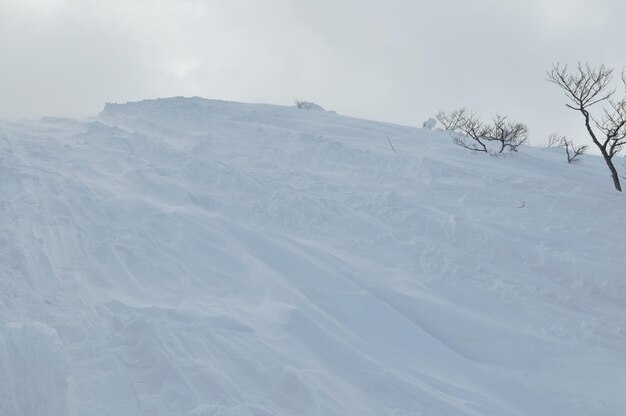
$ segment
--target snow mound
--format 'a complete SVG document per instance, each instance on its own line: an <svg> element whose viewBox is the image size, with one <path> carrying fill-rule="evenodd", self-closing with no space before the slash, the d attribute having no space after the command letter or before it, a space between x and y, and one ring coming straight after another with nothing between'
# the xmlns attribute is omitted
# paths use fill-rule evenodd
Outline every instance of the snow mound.
<svg viewBox="0 0 626 416"><path fill-rule="evenodd" d="M519 153L496 158L477 155L454 146L444 133L285 107L178 97L107 106L96 119L83 121L57 119L0 125L0 416L159 415L201 416L374 415L403 416L620 415L626 414L626 255L624 196L613 191L600 157L587 156L576 166L566 164L562 154L526 147Z"/></svg>

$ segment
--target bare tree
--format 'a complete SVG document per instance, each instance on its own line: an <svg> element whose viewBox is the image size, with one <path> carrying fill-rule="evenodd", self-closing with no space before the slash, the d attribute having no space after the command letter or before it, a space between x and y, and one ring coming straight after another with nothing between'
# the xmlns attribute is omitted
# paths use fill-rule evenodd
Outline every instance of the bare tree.
<svg viewBox="0 0 626 416"><path fill-rule="evenodd" d="M548 138L548 145L544 148L562 147L565 151L568 163L571 163L584 154L585 154L589 147L588 145L576 145L570 140L565 136L561 135L557 132L552 132Z"/></svg>
<svg viewBox="0 0 626 416"><path fill-rule="evenodd" d="M518 147L527 141L528 131L527 127L521 123L511 122L507 122L505 116L497 115L492 125L484 124L475 113L470 113L467 109L463 108L458 110L448 113L442 111L438 113L437 117L439 121L449 133L455 144L470 150L492 154L501 154L504 150L517 151ZM499 147L495 148L487 144L490 142L495 142L499 143Z"/></svg>
<svg viewBox="0 0 626 416"><path fill-rule="evenodd" d="M570 140L563 136L562 140L561 145L565 150L567 158L568 164L574 161L581 156L588 150L589 146L587 145L581 145L577 146Z"/></svg>
<svg viewBox="0 0 626 416"><path fill-rule="evenodd" d="M301 109L305 109L306 107L306 103L305 101L298 98L297 97L294 101L295 104L297 108Z"/></svg>
<svg viewBox="0 0 626 416"><path fill-rule="evenodd" d="M456 129L458 125L462 123L466 116L469 116L469 111L465 108L461 108L461 109L453 111L449 113L441 111L436 115L437 120L443 125L445 130L452 131Z"/></svg>
<svg viewBox="0 0 626 416"><path fill-rule="evenodd" d="M475 114L470 112L464 108L447 113L442 111L438 113L437 117L444 127L449 133L454 143L459 146L473 151L490 153L486 143L491 130L481 122L479 117Z"/></svg>
<svg viewBox="0 0 626 416"><path fill-rule="evenodd" d="M567 70L567 66L556 64L547 74L547 80L561 88L570 102L567 107L581 113L584 119L585 127L593 142L600 151L612 177L615 189L621 192L622 190L619 176L613 162L613 157L618 154L626 142L626 98L618 101L611 99L616 90L610 87L614 70L603 65L596 68L585 65L579 64L576 71L570 75ZM590 113L590 107L601 102L605 102L609 105L603 108L603 114L599 119L593 117ZM622 73L622 80L626 88L626 73Z"/></svg>
<svg viewBox="0 0 626 416"><path fill-rule="evenodd" d="M505 116L497 115L493 122L493 126L491 128L491 133L488 140L492 141L499 142L500 146L498 153L502 153L507 147L510 151L517 152L519 146L525 143L528 139L528 129L524 124L516 122L507 122Z"/></svg>
<svg viewBox="0 0 626 416"><path fill-rule="evenodd" d="M558 132L552 132L548 138L548 142L546 146L543 148L551 148L555 147L560 146L562 145L562 141L566 138L564 136L560 136Z"/></svg>

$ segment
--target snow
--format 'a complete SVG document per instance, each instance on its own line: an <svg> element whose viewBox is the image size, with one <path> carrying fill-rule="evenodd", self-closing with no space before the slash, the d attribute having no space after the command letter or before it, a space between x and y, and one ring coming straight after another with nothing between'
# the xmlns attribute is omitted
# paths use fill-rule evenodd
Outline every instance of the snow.
<svg viewBox="0 0 626 416"><path fill-rule="evenodd" d="M124 104L108 104L98 117L86 121L57 118L0 124L0 416L184 415L189 416L385 415L394 416L436 415L616 415L626 415L626 255L624 196L614 191L601 158L587 155L577 165L568 165L562 152L523 147L519 153L496 157L472 153L453 145L445 133L350 118L323 111L178 97Z"/></svg>

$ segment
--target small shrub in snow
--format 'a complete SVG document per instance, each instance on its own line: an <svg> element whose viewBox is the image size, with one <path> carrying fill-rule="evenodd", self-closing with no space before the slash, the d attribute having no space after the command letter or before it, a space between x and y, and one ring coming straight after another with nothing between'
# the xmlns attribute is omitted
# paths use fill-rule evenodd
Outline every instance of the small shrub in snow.
<svg viewBox="0 0 626 416"><path fill-rule="evenodd" d="M560 147L564 149L566 154L568 164L571 163L584 154L588 150L589 146L585 145L575 145L573 141L569 140L564 136L559 135L558 133L554 132L549 136L548 141L546 148Z"/></svg>
<svg viewBox="0 0 626 416"><path fill-rule="evenodd" d="M552 132L548 138L548 142L544 148L546 149L548 148L552 148L561 146L563 138L565 137L560 136L557 132Z"/></svg>
<svg viewBox="0 0 626 416"><path fill-rule="evenodd" d="M477 115L468 111L467 109L464 108L447 113L442 111L438 113L437 118L439 121L449 133L454 143L457 145L472 151L482 152L494 155L500 154L507 150L516 152L519 146L525 143L528 139L528 129L524 124L516 122L508 122L506 116L497 115L490 124L483 123Z"/></svg>
<svg viewBox="0 0 626 416"><path fill-rule="evenodd" d="M528 129L526 125L518 122L506 122L507 117L505 116L497 115L493 121L493 125L491 127L491 137L487 139L498 143L500 147L498 153L502 153L506 149L515 152L517 152L519 146L527 142L528 138Z"/></svg>
<svg viewBox="0 0 626 416"><path fill-rule="evenodd" d="M325 109L321 106L315 103L311 102L304 101L299 99L295 99L294 101L297 108L305 110L312 110L325 111Z"/></svg>
<svg viewBox="0 0 626 416"><path fill-rule="evenodd" d="M574 145L572 141L567 140L564 136L562 142L562 147L565 149L568 163L570 163L574 161L585 153L589 147L588 145L580 145L578 146Z"/></svg>

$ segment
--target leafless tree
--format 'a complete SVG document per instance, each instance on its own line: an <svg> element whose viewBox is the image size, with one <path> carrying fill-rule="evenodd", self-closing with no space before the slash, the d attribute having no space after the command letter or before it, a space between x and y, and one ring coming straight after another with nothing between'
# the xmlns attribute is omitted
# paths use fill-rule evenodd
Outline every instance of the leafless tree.
<svg viewBox="0 0 626 416"><path fill-rule="evenodd" d="M491 128L491 133L488 140L497 142L501 145L498 153L502 153L507 148L511 151L516 152L519 146L525 143L528 139L528 129L524 124L516 122L507 122L505 116L497 115L493 122L493 126Z"/></svg>
<svg viewBox="0 0 626 416"><path fill-rule="evenodd" d="M567 158L568 163L574 162L577 158L581 156L588 150L589 146L587 145L576 145L570 140L563 136L562 140L561 145L565 150Z"/></svg>
<svg viewBox="0 0 626 416"><path fill-rule="evenodd" d="M483 152L491 154L501 154L504 150L517 151L518 147L527 141L528 131L527 127L520 123L508 122L505 116L497 115L492 125L484 124L475 113L471 113L465 108L448 113L441 111L437 116L439 121L449 133L454 143L464 148L474 151ZM500 145L496 148L488 145L489 142L496 142Z"/></svg>
<svg viewBox="0 0 626 416"><path fill-rule="evenodd" d="M562 142L565 137L560 135L556 132L552 132L548 138L548 142L546 146L543 148L551 148L555 147L563 145L562 144Z"/></svg>
<svg viewBox="0 0 626 416"><path fill-rule="evenodd" d="M622 190L619 176L613 162L613 157L618 154L626 142L626 98L618 101L612 99L616 89L610 88L614 70L603 65L597 68L586 65L579 64L576 71L570 74L565 66L555 64L547 74L547 80L561 88L570 102L566 106L571 109L580 112L584 119L585 127L594 144L598 147L611 174L615 189L621 192ZM603 106L603 115L599 118L593 117L590 112L590 107L601 102L606 102L607 106ZM626 73L622 73L622 80L626 88Z"/></svg>
<svg viewBox="0 0 626 416"><path fill-rule="evenodd" d="M452 131L456 129L458 125L462 123L464 119L470 115L466 108L461 108L461 109L453 111L449 113L441 111L436 115L437 120L443 125L446 131Z"/></svg>
<svg viewBox="0 0 626 416"><path fill-rule="evenodd" d="M489 127L484 125L475 113L470 113L467 109L464 108L447 113L442 111L438 113L437 117L444 127L449 133L454 143L459 146L473 151L489 153L489 150L486 144L490 133Z"/></svg>
<svg viewBox="0 0 626 416"><path fill-rule="evenodd" d="M297 108L301 109L305 109L305 107L307 103L305 101L298 98L297 97L294 101L294 104L295 102Z"/></svg>
<svg viewBox="0 0 626 416"><path fill-rule="evenodd" d="M547 146L544 148L560 147L564 149L566 154L568 163L575 161L579 157L586 153L589 147L588 145L576 145L570 140L565 136L561 135L557 132L553 132L549 137Z"/></svg>

